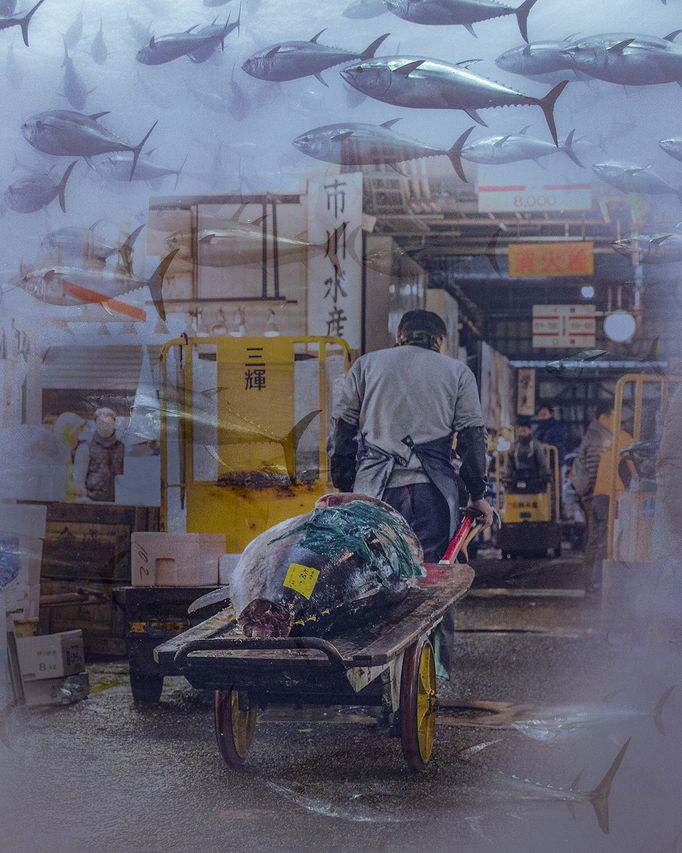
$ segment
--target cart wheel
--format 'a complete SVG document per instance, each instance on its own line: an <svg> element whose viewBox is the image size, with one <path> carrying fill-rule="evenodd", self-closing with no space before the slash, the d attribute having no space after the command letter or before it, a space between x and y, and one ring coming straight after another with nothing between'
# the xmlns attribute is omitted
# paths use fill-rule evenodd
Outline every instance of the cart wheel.
<svg viewBox="0 0 682 853"><path fill-rule="evenodd" d="M410 769L421 771L425 769L431 757L435 733L437 702L435 659L433 646L427 637L423 637L405 651L402 668L400 694L400 733L402 750L406 761Z"/></svg>
<svg viewBox="0 0 682 853"><path fill-rule="evenodd" d="M229 691L215 691L214 717L216 737L220 753L224 761L231 767L236 768L240 767L243 763L254 736L255 730L257 708L249 706L246 710L240 708L238 691L230 687Z"/></svg>
<svg viewBox="0 0 682 853"><path fill-rule="evenodd" d="M145 705L158 704L160 700L163 687L163 676L155 675L147 675L131 669L129 674L130 676L130 683L133 700L138 704Z"/></svg>

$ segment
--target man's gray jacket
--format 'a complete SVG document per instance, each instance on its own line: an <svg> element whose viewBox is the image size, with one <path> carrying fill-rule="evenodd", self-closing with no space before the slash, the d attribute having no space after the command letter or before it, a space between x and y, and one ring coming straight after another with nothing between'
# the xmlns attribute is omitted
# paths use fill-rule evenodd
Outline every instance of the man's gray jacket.
<svg viewBox="0 0 682 853"><path fill-rule="evenodd" d="M450 441L454 433L458 434L457 450L463 461L460 474L474 500L485 495L485 432L476 380L471 370L462 362L419 346L405 345L366 354L357 360L347 374L340 400L335 409L330 427L329 449L331 456L332 478L337 487L353 490L381 498L385 488L432 480L424 471L418 453L409 446L423 447L431 442ZM348 475L351 466L356 477Z"/></svg>

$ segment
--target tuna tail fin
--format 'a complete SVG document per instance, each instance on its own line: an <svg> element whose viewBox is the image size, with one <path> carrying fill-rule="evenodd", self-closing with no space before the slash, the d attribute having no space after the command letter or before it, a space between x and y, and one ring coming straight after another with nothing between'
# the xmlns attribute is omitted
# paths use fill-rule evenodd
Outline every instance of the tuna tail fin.
<svg viewBox="0 0 682 853"><path fill-rule="evenodd" d="M608 834L609 830L609 824L608 801L613 780L622 762L631 739L629 738L620 750L603 778L594 790L586 795L588 800L593 806L600 828L604 834Z"/></svg>
<svg viewBox="0 0 682 853"><path fill-rule="evenodd" d="M562 151L577 165L582 168L584 168L584 164L580 160L577 155L573 146L574 142L575 130L572 130L565 139L564 143L560 146Z"/></svg>
<svg viewBox="0 0 682 853"><path fill-rule="evenodd" d="M554 110L557 99L561 94L569 81L565 80L556 85L546 96L536 101L542 109L555 145L558 147L558 138L554 114Z"/></svg>
<svg viewBox="0 0 682 853"><path fill-rule="evenodd" d="M675 685L674 685L665 691L659 699L655 706L653 714L654 718L654 722L657 730L660 734L665 735L665 730L663 724L662 711L666 703L675 689Z"/></svg>
<svg viewBox="0 0 682 853"><path fill-rule="evenodd" d="M310 412L299 420L281 441L281 443L285 458L285 465L292 484L296 478L295 461L296 451L299 443L304 433L310 424L321 412L321 410L315 410Z"/></svg>
<svg viewBox="0 0 682 853"><path fill-rule="evenodd" d="M527 28L528 20L528 16L532 8L538 0L525 0L515 11L517 18L520 31L524 41L529 42Z"/></svg>
<svg viewBox="0 0 682 853"><path fill-rule="evenodd" d="M21 29L24 42L27 47L29 46L28 35L28 29L32 17L45 0L40 0L35 5L19 22Z"/></svg>
<svg viewBox="0 0 682 853"><path fill-rule="evenodd" d="M73 169L79 160L75 160L67 167L61 180L59 186L59 201L62 211L66 213L65 200L65 190L67 182Z"/></svg>
<svg viewBox="0 0 682 853"><path fill-rule="evenodd" d="M503 232L502 228L498 227L491 237L491 238L486 248L486 256L490 264L499 277L502 277L502 274L497 257L497 249L499 237Z"/></svg>
<svg viewBox="0 0 682 853"><path fill-rule="evenodd" d="M175 249L163 258L156 269L147 282L152 298L155 307L162 321L166 322L166 315L162 292L162 286L164 278L173 260L179 249Z"/></svg>
<svg viewBox="0 0 682 853"><path fill-rule="evenodd" d="M383 42L389 37L390 33L385 33L376 39L364 50L360 56L360 60L365 60L373 58L376 51Z"/></svg>
<svg viewBox="0 0 682 853"><path fill-rule="evenodd" d="M180 176L185 166L189 156L189 151L185 157L182 163L179 167L176 172L176 179L174 189L177 189L178 184Z"/></svg>
<svg viewBox="0 0 682 853"><path fill-rule="evenodd" d="M227 603L230 599L229 589L224 586L213 590L203 595L190 604L187 611L189 615L206 607L224 602Z"/></svg>
<svg viewBox="0 0 682 853"><path fill-rule="evenodd" d="M462 181L467 182L466 176L464 172L461 157L462 150L466 141L475 128L475 126L472 126L463 133L460 136L448 151L447 154L455 171Z"/></svg>
<svg viewBox="0 0 682 853"><path fill-rule="evenodd" d="M131 149L133 153L133 159L129 178L129 182L132 181L139 158L148 139L158 123L158 120L153 123L150 129L139 144Z"/></svg>
<svg viewBox="0 0 682 853"><path fill-rule="evenodd" d="M118 251L121 262L129 275L132 275L132 253L134 244L138 236L145 226L143 224L130 233L124 242L119 248Z"/></svg>

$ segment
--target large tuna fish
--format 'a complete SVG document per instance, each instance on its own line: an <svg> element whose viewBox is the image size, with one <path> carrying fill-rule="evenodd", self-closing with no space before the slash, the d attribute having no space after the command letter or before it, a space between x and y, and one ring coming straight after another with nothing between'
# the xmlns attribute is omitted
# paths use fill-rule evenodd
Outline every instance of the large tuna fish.
<svg viewBox="0 0 682 853"><path fill-rule="evenodd" d="M477 140L463 147L461 151L461 158L473 162L492 165L531 160L537 162L540 158L560 152L565 153L577 166L584 168L574 149L574 142L575 130L571 131L558 147L545 140L536 139L526 136L527 127L516 134L496 135Z"/></svg>
<svg viewBox="0 0 682 853"><path fill-rule="evenodd" d="M653 171L650 165L646 166L616 161L610 161L595 164L591 167L595 174L607 183L626 193L638 193L648 195L656 195L675 194L682 202L682 187L674 187Z"/></svg>
<svg viewBox="0 0 682 853"><path fill-rule="evenodd" d="M672 42L681 30L676 30L662 39L652 36L622 33L602 34L574 41L563 48L563 53L570 61L574 69L591 77L605 81L625 85L646 85L676 82L682 82L682 50Z"/></svg>
<svg viewBox="0 0 682 853"><path fill-rule="evenodd" d="M406 56L395 56L388 58L376 58L348 67L341 72L342 77L353 87L377 100L397 106L425 109L462 109L477 123L488 126L478 114L479 109L521 105L541 106L555 145L558 141L554 113L555 103L567 84L567 80L561 82L542 98L531 96L473 73L464 66L473 60L468 60L455 65L440 60Z"/></svg>
<svg viewBox="0 0 682 853"><path fill-rule="evenodd" d="M194 61L203 62L219 44L224 50L224 39L229 31L229 20L223 27L219 28L219 32L203 35L193 32L198 24L181 33L173 33L158 37L152 36L147 46L140 49L136 55L137 62L147 65L158 65L167 63L188 55ZM201 58L196 59L195 54Z"/></svg>
<svg viewBox="0 0 682 853"><path fill-rule="evenodd" d="M293 145L303 152L319 160L351 166L368 166L382 164L390 165L397 170L397 164L409 160L442 155L449 157L455 171L462 180L466 181L460 158L463 144L473 128L461 135L449 150L416 141L391 130L392 126L398 119L392 119L378 126L369 124L348 122L316 128L305 133L293 140Z"/></svg>
<svg viewBox="0 0 682 853"><path fill-rule="evenodd" d="M359 499L333 506L335 496L331 496L310 513L287 520L257 537L245 549L235 570L229 592L242 629L247 637L269 637L288 636L291 632L320 635L349 624L366 612L396 603L406 595L414 579L423 576L423 552L416 536L403 517L383 502L358 495Z"/></svg>
<svg viewBox="0 0 682 853"><path fill-rule="evenodd" d="M22 133L27 141L36 149L45 153L60 156L77 156L90 157L110 152L129 151L133 153L129 181L133 178L137 163L143 148L157 123L155 122L139 144L134 146L123 141L99 123L98 119L108 114L108 111L87 115L78 112L65 110L51 110L31 116L22 126Z"/></svg>
<svg viewBox="0 0 682 853"><path fill-rule="evenodd" d="M324 85L328 85L321 76L321 72L336 65L356 59L365 60L372 58L389 33L384 34L375 40L363 51L359 53L319 44L317 40L324 31L323 29L308 42L296 41L278 43L259 52L246 60L242 66L243 70L250 75L260 79L272 81L287 81L313 75Z"/></svg>
<svg viewBox="0 0 682 853"><path fill-rule="evenodd" d="M612 247L618 254L636 259L640 264L655 264L678 263L682 260L682 233L678 224L672 232L647 235L647 234L622 238L613 242Z"/></svg>
<svg viewBox="0 0 682 853"><path fill-rule="evenodd" d="M550 84L555 84L566 78L565 72L572 69L573 65L571 58L564 53L566 41L542 41L515 47L507 50L498 56L495 61L496 65L505 71Z"/></svg>
<svg viewBox="0 0 682 853"><path fill-rule="evenodd" d="M385 0L385 4L389 11L401 18L416 23L434 25L462 25L474 36L473 23L509 15L516 15L519 27L524 40L528 41L527 26L529 12L538 0L525 0L517 9L494 0Z"/></svg>
<svg viewBox="0 0 682 853"><path fill-rule="evenodd" d="M57 184L48 174L32 173L18 180L9 186L5 194L5 201L10 208L21 213L31 213L45 207L58 197L62 211L66 213L65 191L67 183L73 169L78 161L74 161L66 169L61 180Z"/></svg>

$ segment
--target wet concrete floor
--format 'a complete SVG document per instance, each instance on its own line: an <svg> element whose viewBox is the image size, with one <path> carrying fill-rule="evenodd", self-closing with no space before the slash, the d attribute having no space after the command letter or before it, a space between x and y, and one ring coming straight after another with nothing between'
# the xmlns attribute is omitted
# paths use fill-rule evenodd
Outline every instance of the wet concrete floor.
<svg viewBox="0 0 682 853"><path fill-rule="evenodd" d="M439 851L570 853L601 851L644 853L667 849L682 826L682 715L682 646L664 638L657 646L646 638L606 638L600 631L600 600L576 594L578 565L569 559L532 573L522 586L495 577L460 606L456 677L441 689L442 706L433 760L425 774L406 771L399 743L361 713L269 711L261 718L245 769L236 773L220 762L213 735L210 697L191 688L183 679L167 679L160 706L140 709L132 703L124 661L90 663L91 698L70 706L15 714L5 725L11 750L0 744L0 821L3 853L167 853L235 851ZM552 738L541 742L508 725L496 729L452 706L476 700L555 706L597 705L582 710L584 726L578 731L552 730L558 714L544 714ZM596 787L628 737L632 739L611 786L607 835L586 795ZM658 732L652 711L662 692L679 681L660 714L665 734Z"/></svg>

